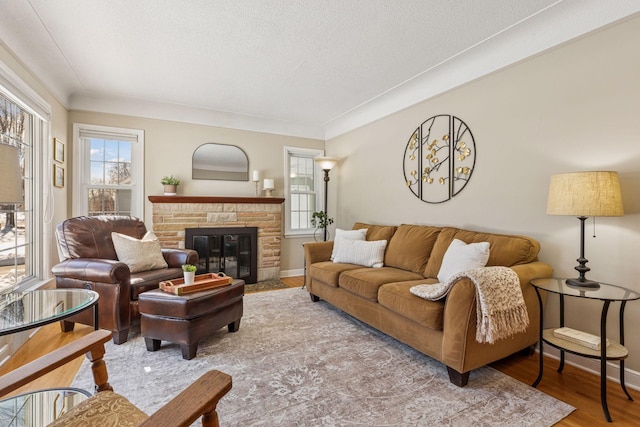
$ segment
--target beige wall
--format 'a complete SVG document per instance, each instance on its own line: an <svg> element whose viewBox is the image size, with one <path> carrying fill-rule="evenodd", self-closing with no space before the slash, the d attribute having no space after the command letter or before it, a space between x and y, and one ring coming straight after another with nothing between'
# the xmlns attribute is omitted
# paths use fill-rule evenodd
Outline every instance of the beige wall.
<svg viewBox="0 0 640 427"><path fill-rule="evenodd" d="M592 221L587 222L586 253L592 271L590 277L640 291L638 255L640 251L640 58L637 42L640 38L640 16L611 28L590 35L385 118L327 142L327 154L343 158L342 164L332 175L332 195L339 195L329 204L337 207L338 226L349 228L357 220L391 224L408 223L447 225L495 232L525 234L538 239L542 246L540 258L552 265L559 276L573 276L579 249L579 221L572 217L545 215L549 179L551 174L582 170L617 170L620 175L625 211L625 217L598 218L596 222L597 239L592 238ZM476 167L470 182L456 198L441 204L427 204L414 197L404 183L402 164L405 146L414 129L428 118L437 114L454 114L466 122L473 132L477 146ZM567 325L596 333L599 329L601 303L572 299L567 304ZM640 372L640 336L634 331L640 320L640 301L629 303L626 310L627 344L630 352L627 367ZM617 337L617 305L610 310L608 334ZM550 303L547 308L548 319L557 320L557 303Z"/></svg>
<svg viewBox="0 0 640 427"><path fill-rule="evenodd" d="M82 123L140 129L145 131L145 222L151 223L151 203L147 200L147 195L161 195L163 190L160 180L164 175L173 175L182 181L177 191L179 195L246 196L255 196L255 184L251 181L235 181L195 180L191 179L191 161L194 150L202 144L210 142L235 145L243 149L249 158L249 170L260 170L262 178L274 178L276 190L274 196L283 198L284 172L284 146L290 146L323 149L325 141L295 137L176 122L80 111L71 111L69 119L71 123ZM281 270L285 271L303 268L301 244L310 238L287 238L282 240L282 249ZM71 214L71 200L69 200L69 211Z"/></svg>

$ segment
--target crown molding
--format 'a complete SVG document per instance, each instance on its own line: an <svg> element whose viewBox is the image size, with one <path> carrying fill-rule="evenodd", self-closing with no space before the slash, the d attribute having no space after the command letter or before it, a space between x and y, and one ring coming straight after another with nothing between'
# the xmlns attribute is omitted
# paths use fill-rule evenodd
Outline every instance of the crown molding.
<svg viewBox="0 0 640 427"><path fill-rule="evenodd" d="M324 131L321 126L317 126L291 122L260 116L246 115L230 112L206 109L194 107L121 97L98 95L73 95L70 99L70 110L88 111L179 122L202 125L214 126L249 131L289 136L324 140Z"/></svg>

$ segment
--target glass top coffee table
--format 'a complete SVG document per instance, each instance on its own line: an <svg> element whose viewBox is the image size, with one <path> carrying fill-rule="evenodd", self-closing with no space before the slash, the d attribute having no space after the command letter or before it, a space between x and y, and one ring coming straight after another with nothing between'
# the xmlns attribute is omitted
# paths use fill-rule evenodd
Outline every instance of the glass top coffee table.
<svg viewBox="0 0 640 427"><path fill-rule="evenodd" d="M0 425L8 427L22 427L27 426L31 427L44 426L49 424L78 404L92 395L89 392L75 388L62 388L58 389L48 389L27 393L1 400L0 401Z"/></svg>
<svg viewBox="0 0 640 427"><path fill-rule="evenodd" d="M64 319L89 309L93 307L94 321L94 329L98 330L98 301L99 295L95 291L84 289L49 289L24 292L12 292L0 295L0 336L11 334L22 331L35 328Z"/></svg>

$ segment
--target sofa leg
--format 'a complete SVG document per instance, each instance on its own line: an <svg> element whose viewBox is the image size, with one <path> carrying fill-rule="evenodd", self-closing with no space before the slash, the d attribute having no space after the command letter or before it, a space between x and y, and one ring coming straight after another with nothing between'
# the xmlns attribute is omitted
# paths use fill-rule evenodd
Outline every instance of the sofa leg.
<svg viewBox="0 0 640 427"><path fill-rule="evenodd" d="M450 382L460 387L463 387L467 385L470 373L470 371L464 372L466 373L461 373L447 366L448 373Z"/></svg>
<svg viewBox="0 0 640 427"><path fill-rule="evenodd" d="M521 350L521 354L529 357L534 355L536 350L537 344L533 344L533 345L527 347Z"/></svg>
<svg viewBox="0 0 640 427"><path fill-rule="evenodd" d="M160 349L161 345L161 340L146 337L144 338L147 351L155 352L156 351Z"/></svg>
<svg viewBox="0 0 640 427"><path fill-rule="evenodd" d="M241 319L237 319L236 321L231 323L227 325L228 327L228 332L233 333L231 332L236 332L239 330L240 324Z"/></svg>
<svg viewBox="0 0 640 427"><path fill-rule="evenodd" d="M63 321L60 321L61 331L64 332L70 332L74 330L74 328L75 322L65 320L61 320Z"/></svg>
<svg viewBox="0 0 640 427"><path fill-rule="evenodd" d="M129 332L129 328L126 328L128 329L117 331L113 331L113 343L117 345L119 345L127 341L128 339Z"/></svg>
<svg viewBox="0 0 640 427"><path fill-rule="evenodd" d="M189 360L193 359L196 355L198 346L198 342L194 344L188 345L183 345L179 346L181 347L182 356L184 360Z"/></svg>
<svg viewBox="0 0 640 427"><path fill-rule="evenodd" d="M309 293L312 302L319 302L320 300L320 298L316 296L315 295L310 293L310 295Z"/></svg>

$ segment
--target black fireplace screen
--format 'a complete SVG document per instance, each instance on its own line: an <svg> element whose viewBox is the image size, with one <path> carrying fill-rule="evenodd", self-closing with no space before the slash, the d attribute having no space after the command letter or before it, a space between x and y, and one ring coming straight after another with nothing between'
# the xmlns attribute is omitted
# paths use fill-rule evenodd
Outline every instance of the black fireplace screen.
<svg viewBox="0 0 640 427"><path fill-rule="evenodd" d="M199 258L197 274L222 272L232 277L242 279L248 284L257 283L257 227L214 227L210 228L185 228L185 248L198 251Z"/></svg>

